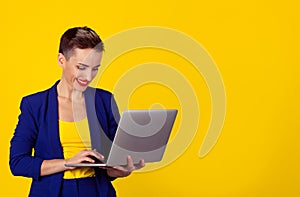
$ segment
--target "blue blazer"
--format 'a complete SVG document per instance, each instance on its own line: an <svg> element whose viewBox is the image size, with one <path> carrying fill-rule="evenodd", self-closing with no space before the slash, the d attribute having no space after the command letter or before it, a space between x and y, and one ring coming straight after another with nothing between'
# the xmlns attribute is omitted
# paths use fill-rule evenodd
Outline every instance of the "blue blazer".
<svg viewBox="0 0 300 197"><path fill-rule="evenodd" d="M58 112L57 87L58 80L50 89L27 96L22 99L20 107L21 112L18 123L11 141L10 152L10 168L13 175L29 177L33 178L29 196L40 196L59 197L63 178L63 172L45 176L40 176L40 170L43 160L58 159L64 159L63 152L59 137ZM107 137L112 141L113 140L119 119L119 113L113 96L110 92L103 90L89 87L84 93L86 101L94 101L96 114L99 123ZM95 169L98 189L101 197L115 197L116 193L111 183L113 179L107 175L106 171L101 169ZM89 109L87 111L89 126L94 123L90 122L89 113ZM32 149L34 149L34 154L32 157Z"/></svg>

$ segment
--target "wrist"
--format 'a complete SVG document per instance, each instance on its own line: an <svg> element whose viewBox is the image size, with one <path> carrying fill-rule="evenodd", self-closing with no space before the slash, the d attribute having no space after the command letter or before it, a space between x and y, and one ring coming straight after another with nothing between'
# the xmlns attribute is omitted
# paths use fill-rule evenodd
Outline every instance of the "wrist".
<svg viewBox="0 0 300 197"><path fill-rule="evenodd" d="M68 170L70 168L65 165L68 163L68 159L64 159L63 161L63 165L64 171Z"/></svg>
<svg viewBox="0 0 300 197"><path fill-rule="evenodd" d="M109 177L113 178L117 178L113 172L111 170L107 169L106 172Z"/></svg>
<svg viewBox="0 0 300 197"><path fill-rule="evenodd" d="M70 159L64 159L63 162L64 171L68 170L72 170L76 168L74 167L69 167L65 165L69 163L70 163L69 160ZM71 162L71 163L72 163L73 162Z"/></svg>

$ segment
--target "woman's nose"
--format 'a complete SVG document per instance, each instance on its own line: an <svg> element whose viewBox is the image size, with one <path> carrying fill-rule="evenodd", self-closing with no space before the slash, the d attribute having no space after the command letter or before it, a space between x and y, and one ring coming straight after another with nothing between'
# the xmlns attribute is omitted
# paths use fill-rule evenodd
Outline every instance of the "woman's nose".
<svg viewBox="0 0 300 197"><path fill-rule="evenodd" d="M84 75L84 77L87 81L91 81L92 79L92 71L89 69L88 68Z"/></svg>

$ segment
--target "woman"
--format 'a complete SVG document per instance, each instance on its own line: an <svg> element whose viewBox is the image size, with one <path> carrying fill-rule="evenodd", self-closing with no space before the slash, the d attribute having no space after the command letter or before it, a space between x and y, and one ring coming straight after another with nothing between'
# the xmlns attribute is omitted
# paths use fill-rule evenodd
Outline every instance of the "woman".
<svg viewBox="0 0 300 197"><path fill-rule="evenodd" d="M119 116L117 108L112 94L104 90L87 87L97 74L103 51L103 44L99 36L91 29L87 27L77 27L67 30L62 36L60 42L58 61L63 70L61 79L58 81L49 89L23 98L20 107L21 111L18 124L11 142L10 153L10 167L13 174L19 176L31 177L33 179L29 196L105 196L109 197L117 196L111 182L114 178L127 176L134 170L144 166L144 162L140 161L139 165L134 166L131 158L126 159L128 163L126 167L117 166L109 168L75 168L67 167L64 165L70 163L93 162L96 160L103 160L104 156L95 150L91 150L91 141L89 133L90 121L87 117L89 112L86 108L86 100L91 97L87 93L93 91L93 99L95 99L95 109L97 118L105 135L111 140L113 140L117 126ZM82 125L79 130L77 125ZM32 149L34 149L34 155L32 155Z"/></svg>

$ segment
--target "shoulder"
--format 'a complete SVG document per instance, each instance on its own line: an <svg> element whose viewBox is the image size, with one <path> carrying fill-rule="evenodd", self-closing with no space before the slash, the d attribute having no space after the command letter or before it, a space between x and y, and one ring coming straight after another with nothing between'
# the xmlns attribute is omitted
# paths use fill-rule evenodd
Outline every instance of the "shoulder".
<svg viewBox="0 0 300 197"><path fill-rule="evenodd" d="M48 95L49 91L49 89L45 90L31 94L24 96L23 99L31 101L37 101L41 99L42 99Z"/></svg>
<svg viewBox="0 0 300 197"><path fill-rule="evenodd" d="M56 82L53 86L45 90L34 93L23 97L21 103L25 103L38 108L43 105L47 104L48 101L52 99L52 100L55 99L57 93L56 92L56 86L58 82Z"/></svg>
<svg viewBox="0 0 300 197"><path fill-rule="evenodd" d="M97 88L96 89L96 94L106 97L112 97L113 94L109 91L103 89Z"/></svg>
<svg viewBox="0 0 300 197"><path fill-rule="evenodd" d="M47 97L48 97L49 93L49 92L51 88L49 88L49 89L38 92L28 95L25 96L21 99L24 101L31 103L37 103L35 104L42 102L43 100L44 102Z"/></svg>

